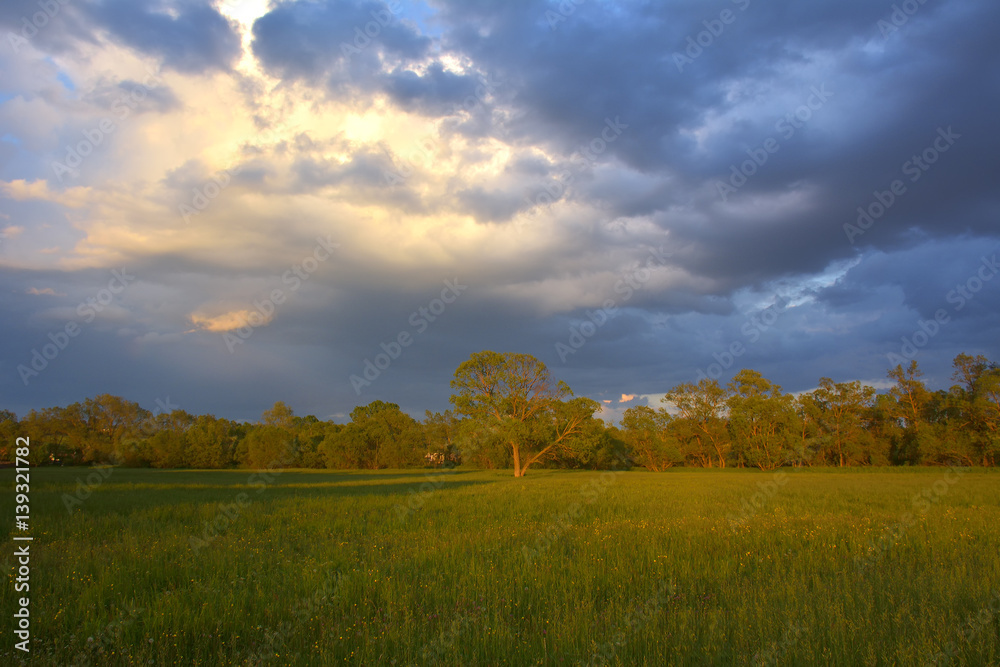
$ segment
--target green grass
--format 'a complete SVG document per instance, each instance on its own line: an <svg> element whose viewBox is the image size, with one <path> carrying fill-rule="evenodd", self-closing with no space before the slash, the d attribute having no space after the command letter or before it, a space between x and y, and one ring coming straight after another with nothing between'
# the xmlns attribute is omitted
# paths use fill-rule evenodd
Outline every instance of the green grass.
<svg viewBox="0 0 1000 667"><path fill-rule="evenodd" d="M672 471L664 474L533 471L518 481L506 471L454 471L428 482L423 471L358 472L286 471L266 483L248 471L162 471L117 469L69 514L63 500L91 470L39 468L32 471L32 664L187 664L690 665L921 665L946 648L954 654L947 664L1000 665L1000 473L975 469L945 482L946 469L787 472L787 482L758 497L760 507L736 526L730 519L774 474L749 471ZM21 654L13 649L13 542L7 537L3 557L11 582L2 588L6 643L0 649L0 662L13 664ZM198 548L191 541L244 492L248 501L208 545ZM13 471L6 470L1 528L6 538L13 530ZM401 520L399 509L409 501L418 508Z"/></svg>

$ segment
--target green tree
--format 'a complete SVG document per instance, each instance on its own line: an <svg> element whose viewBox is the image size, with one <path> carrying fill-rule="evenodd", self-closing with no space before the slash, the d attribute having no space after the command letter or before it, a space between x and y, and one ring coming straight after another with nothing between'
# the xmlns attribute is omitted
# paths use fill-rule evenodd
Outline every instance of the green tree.
<svg viewBox="0 0 1000 667"><path fill-rule="evenodd" d="M261 423L265 425L274 426L290 431L294 428L296 421L293 410L285 403L281 401L277 401L270 409L266 410L262 413Z"/></svg>
<svg viewBox="0 0 1000 667"><path fill-rule="evenodd" d="M31 445L29 461L34 465L39 465L48 460L56 460L64 464L77 464L82 462L82 452L76 445L79 439L72 436L70 423L67 419L63 408L48 408L40 411L32 410L19 421L20 435L29 437Z"/></svg>
<svg viewBox="0 0 1000 667"><path fill-rule="evenodd" d="M14 451L16 447L16 440L20 433L20 426L16 414L13 412L5 409L0 411L0 461L13 463L16 457ZM41 445L41 442L37 442L36 445Z"/></svg>
<svg viewBox="0 0 1000 667"><path fill-rule="evenodd" d="M626 410L622 419L621 437L628 446L634 461L648 470L660 472L682 462L683 458L674 434L670 432L671 416L664 409L656 410L648 406L636 406Z"/></svg>
<svg viewBox="0 0 1000 667"><path fill-rule="evenodd" d="M832 379L825 377L820 379L818 388L800 398L806 414L817 425L819 443L826 462L846 466L864 462L864 458L871 436L865 428L866 415L873 405L875 389L856 381L845 383L834 383Z"/></svg>
<svg viewBox="0 0 1000 667"><path fill-rule="evenodd" d="M902 428L896 416L897 408L895 399L891 395L883 393L875 395L873 404L866 414L864 421L864 428L871 436L867 450L862 457L872 465L886 466L892 463L895 444L901 438Z"/></svg>
<svg viewBox="0 0 1000 667"><path fill-rule="evenodd" d="M768 470L773 469L793 459L797 425L797 416L794 409L792 396L781 393L781 387L770 382L757 371L743 369L738 372L729 385L730 396L727 402L729 409L729 425L735 452L745 464Z"/></svg>
<svg viewBox="0 0 1000 667"><path fill-rule="evenodd" d="M225 419L218 419L212 415L202 415L195 418L192 424L187 428L185 460L190 467L212 469L225 468L235 465L235 449L238 437L238 425Z"/></svg>
<svg viewBox="0 0 1000 667"><path fill-rule="evenodd" d="M476 426L482 438L497 438L509 450L513 463L515 477L522 477L530 466L566 450L586 444L594 428L590 421L600 405L590 399L574 398L568 386L562 382L554 384L545 365L532 355L484 351L475 353L458 367L450 386L456 391L450 398L457 412L469 418Z"/></svg>
<svg viewBox="0 0 1000 667"><path fill-rule="evenodd" d="M325 431L325 435L317 450L323 461L326 468L331 469L341 469L362 468L362 461L354 459L348 450L346 441L344 437L345 426L338 424L329 424Z"/></svg>
<svg viewBox="0 0 1000 667"><path fill-rule="evenodd" d="M296 459L297 453L294 446L294 439L291 433L280 426L265 424L255 426L249 430L245 439L245 447L246 455L242 462L243 467L254 469L269 469L290 467Z"/></svg>
<svg viewBox="0 0 1000 667"><path fill-rule="evenodd" d="M294 423L294 414L287 405L279 401L271 408L263 412L260 422L249 429L242 448L245 453L242 462L245 467L256 469L268 469L289 467L299 458L293 431Z"/></svg>
<svg viewBox="0 0 1000 667"><path fill-rule="evenodd" d="M135 458L131 446L135 441L133 436L139 432L144 421L150 417L150 413L134 402L108 394L102 394L90 399L85 400L79 413L86 425L87 439L93 461L121 464Z"/></svg>
<svg viewBox="0 0 1000 667"><path fill-rule="evenodd" d="M458 420L454 439L455 445L463 464L490 470L508 468L512 466L512 456L506 441L502 438L499 426L493 425L484 426L471 419L466 418Z"/></svg>
<svg viewBox="0 0 1000 667"><path fill-rule="evenodd" d="M581 460L583 466L591 469L604 470L614 469L619 470L629 469L636 463L633 459L630 446L625 442L622 432L616 426L602 426L593 446L585 452Z"/></svg>
<svg viewBox="0 0 1000 667"><path fill-rule="evenodd" d="M535 422L534 436L530 450L538 453L525 460L523 470L532 465L572 468L591 468L606 467L606 458L614 448L614 443L606 438L606 427L604 421L594 415L602 409L597 402L585 397L573 397L571 392L566 399L554 403L549 411ZM611 467L621 467L616 463Z"/></svg>
<svg viewBox="0 0 1000 667"><path fill-rule="evenodd" d="M293 431L299 458L296 462L297 466L309 468L320 468L324 467L323 455L320 451L320 446L325 438L330 425L326 422L321 421L313 415L294 419Z"/></svg>
<svg viewBox="0 0 1000 667"><path fill-rule="evenodd" d="M923 374L915 360L911 360L909 365L905 370L900 364L887 372L888 378L894 380L896 384L887 392L895 400L891 405L892 415L901 426L901 431L894 442L892 458L896 464L917 464L925 460L935 460L940 443L932 431L926 416L931 400L931 395L921 378Z"/></svg>
<svg viewBox="0 0 1000 667"><path fill-rule="evenodd" d="M679 413L678 418L674 420L673 426L682 444L682 448L686 456L692 458L700 465L707 467L725 467L731 451L731 440L727 429L726 416L728 393L716 380L705 378L696 384L682 383L665 394L661 402L675 406Z"/></svg>
<svg viewBox="0 0 1000 667"><path fill-rule="evenodd" d="M947 437L948 442L955 442L960 432L968 439L969 449L967 463L972 464L972 459L984 466L997 464L1000 460L1000 367L982 355L959 354L953 361L955 370L952 377L961 384L951 389L952 403L954 407L953 426Z"/></svg>
<svg viewBox="0 0 1000 667"><path fill-rule="evenodd" d="M341 435L343 443L354 461L361 467L373 469L410 467L422 463L426 447L422 431L419 425L413 418L401 411L397 404L377 400L365 406L356 407L350 414L351 420Z"/></svg>

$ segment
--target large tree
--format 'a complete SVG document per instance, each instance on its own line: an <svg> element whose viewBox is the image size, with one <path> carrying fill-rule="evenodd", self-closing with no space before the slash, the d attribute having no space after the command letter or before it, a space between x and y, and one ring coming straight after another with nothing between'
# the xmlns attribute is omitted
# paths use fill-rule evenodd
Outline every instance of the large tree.
<svg viewBox="0 0 1000 667"><path fill-rule="evenodd" d="M755 370L743 369L735 375L729 386L729 429L732 434L734 451L743 463L767 470L773 469L794 459L793 444L797 435L798 417L794 409L792 396L782 393L780 386L772 383Z"/></svg>
<svg viewBox="0 0 1000 667"><path fill-rule="evenodd" d="M342 432L338 434L340 442L356 466L373 469L410 467L421 463L426 447L423 433L418 422L402 411L397 404L376 400L365 406L358 406L350 413L351 421Z"/></svg>
<svg viewBox="0 0 1000 667"><path fill-rule="evenodd" d="M676 434L671 428L673 419L665 409L655 410L648 406L639 405L627 409L623 415L621 432L624 442L628 445L633 458L640 465L651 471L660 472L684 460L678 445Z"/></svg>
<svg viewBox="0 0 1000 667"><path fill-rule="evenodd" d="M893 410L892 415L902 427L900 435L893 445L893 461L898 464L915 464L935 458L940 444L926 417L926 413L931 404L932 395L921 379L923 373L914 359L905 370L901 364L887 372L887 377L897 383L887 392L893 399Z"/></svg>
<svg viewBox="0 0 1000 667"><path fill-rule="evenodd" d="M952 378L962 383L952 389L956 415L948 437L949 443L964 435L970 442L976 459L984 466L997 463L1000 458L1000 367L982 355L975 356L960 354L954 360L955 371Z"/></svg>
<svg viewBox="0 0 1000 667"><path fill-rule="evenodd" d="M868 442L871 436L865 428L866 417L873 404L876 389L856 381L845 383L835 383L832 379L824 377L820 381L817 389L801 397L800 402L804 409L806 417L814 421L819 431L818 439L823 451L824 462L845 466L861 462L868 449Z"/></svg>
<svg viewBox="0 0 1000 667"><path fill-rule="evenodd" d="M450 399L457 412L470 418L485 439L497 438L506 446L512 457L515 477L523 477L530 466L562 451L567 451L588 441L587 436L593 433L593 414L601 408L595 401L585 398L575 398L565 382L554 383L546 366L532 355L483 351L474 354L459 366L451 383L454 393Z"/></svg>
<svg viewBox="0 0 1000 667"><path fill-rule="evenodd" d="M728 393L716 380L705 378L696 384L682 383L666 393L661 402L675 406L679 414L673 425L681 439L686 442L685 452L694 458L701 466L711 467L714 463L720 467L725 467L731 444L726 425L726 417Z"/></svg>
<svg viewBox="0 0 1000 667"><path fill-rule="evenodd" d="M211 415L201 415L196 418L186 432L187 449L186 454L187 465L197 468L224 468L235 464L235 453L239 432L239 426L224 419L218 419Z"/></svg>

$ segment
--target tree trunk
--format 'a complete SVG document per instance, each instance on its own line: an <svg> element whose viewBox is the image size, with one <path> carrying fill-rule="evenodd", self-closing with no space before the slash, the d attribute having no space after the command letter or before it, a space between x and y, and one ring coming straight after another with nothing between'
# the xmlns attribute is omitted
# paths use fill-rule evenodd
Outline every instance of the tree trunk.
<svg viewBox="0 0 1000 667"><path fill-rule="evenodd" d="M522 477L524 473L523 469L521 468L520 461L519 447L516 443L512 443L513 460L514 468L514 477Z"/></svg>

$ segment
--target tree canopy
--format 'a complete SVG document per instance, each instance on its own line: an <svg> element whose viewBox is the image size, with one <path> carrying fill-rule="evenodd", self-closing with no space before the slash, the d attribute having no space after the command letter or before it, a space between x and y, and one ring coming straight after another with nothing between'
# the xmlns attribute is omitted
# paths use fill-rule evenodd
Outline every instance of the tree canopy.
<svg viewBox="0 0 1000 667"><path fill-rule="evenodd" d="M368 469L465 465L495 469L512 468L518 478L534 467L609 468L637 465L657 472L676 466L777 468L781 466L932 465L997 465L1000 461L1000 366L981 355L959 354L954 360L953 387L935 392L927 387L916 361L887 370L891 386L881 393L857 381L839 382L824 376L813 390L793 396L755 370L741 369L726 386L707 378L667 389L659 406L633 405L624 412L619 426L610 426L597 417L601 405L589 398L575 396L567 385L554 379L546 366L532 355L481 351L459 365L451 382L453 411L426 414L419 422L394 403L378 400L353 408L345 425L297 414L280 400L253 422L240 422L178 410L150 411L125 398L104 394L65 406L34 410L20 418L10 410L0 410L0 459L10 462L17 437L31 437L31 464L106 464L168 468L293 467Z"/></svg>

